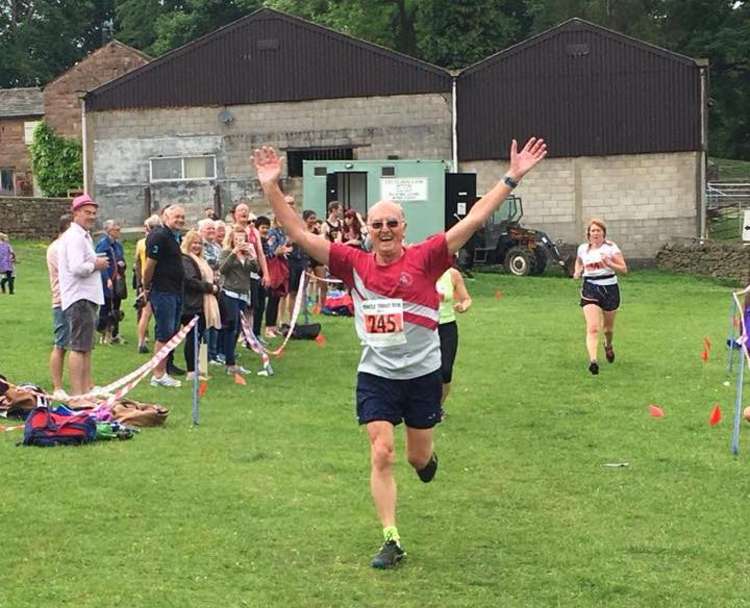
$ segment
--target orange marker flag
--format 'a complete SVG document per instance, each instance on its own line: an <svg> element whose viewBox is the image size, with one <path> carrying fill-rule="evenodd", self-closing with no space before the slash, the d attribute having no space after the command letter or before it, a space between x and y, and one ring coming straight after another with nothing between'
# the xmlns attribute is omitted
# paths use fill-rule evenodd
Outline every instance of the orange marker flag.
<svg viewBox="0 0 750 608"><path fill-rule="evenodd" d="M503 297L503 293L498 289L495 293L495 297L498 301L499 300Z"/></svg>
<svg viewBox="0 0 750 608"><path fill-rule="evenodd" d="M714 404L714 407L711 413L709 420L709 425L714 426L720 422L722 418L722 415L720 407L718 404Z"/></svg>
<svg viewBox="0 0 750 608"><path fill-rule="evenodd" d="M206 393L207 392L208 384L205 380L199 384L199 386L198 393L199 397L203 397Z"/></svg>
<svg viewBox="0 0 750 608"><path fill-rule="evenodd" d="M704 337L703 341L704 345L704 350L705 350L710 353L710 352L712 348L712 343L709 337Z"/></svg>
<svg viewBox="0 0 750 608"><path fill-rule="evenodd" d="M315 342L321 347L325 347L327 340L325 336L321 333L315 338Z"/></svg>
<svg viewBox="0 0 750 608"><path fill-rule="evenodd" d="M317 303L312 309L312 313L318 315L316 314L320 314L321 310L320 306Z"/></svg>
<svg viewBox="0 0 750 608"><path fill-rule="evenodd" d="M709 353L707 350L703 350L701 354L701 358L704 363L705 363L708 361L709 357Z"/></svg>
<svg viewBox="0 0 750 608"><path fill-rule="evenodd" d="M235 384L241 385L245 385L247 384L245 378L240 374L235 372L234 376L234 380Z"/></svg>
<svg viewBox="0 0 750 608"><path fill-rule="evenodd" d="M653 404L652 404L650 405L649 406L649 412L652 417L658 417L656 418L664 417L665 414L662 408L657 405Z"/></svg>

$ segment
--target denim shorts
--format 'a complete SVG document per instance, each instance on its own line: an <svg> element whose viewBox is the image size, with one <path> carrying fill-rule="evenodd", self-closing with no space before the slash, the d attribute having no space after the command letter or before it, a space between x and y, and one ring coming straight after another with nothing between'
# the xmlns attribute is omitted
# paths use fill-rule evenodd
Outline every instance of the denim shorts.
<svg viewBox="0 0 750 608"><path fill-rule="evenodd" d="M59 349L67 349L70 341L70 331L69 324L60 305L52 308L53 320L54 342L54 346Z"/></svg>
<svg viewBox="0 0 750 608"><path fill-rule="evenodd" d="M181 317L182 299L181 294L166 292L152 291L150 294L150 301L155 321L155 339L162 343L166 343L178 331Z"/></svg>
<svg viewBox="0 0 750 608"><path fill-rule="evenodd" d="M394 380L363 372L358 372L356 393L357 403L357 417L360 425L375 421L388 421L395 426L403 422L409 427L417 429L428 429L440 422L442 414L441 402L442 392L442 381L440 369L421 377L405 380Z"/></svg>

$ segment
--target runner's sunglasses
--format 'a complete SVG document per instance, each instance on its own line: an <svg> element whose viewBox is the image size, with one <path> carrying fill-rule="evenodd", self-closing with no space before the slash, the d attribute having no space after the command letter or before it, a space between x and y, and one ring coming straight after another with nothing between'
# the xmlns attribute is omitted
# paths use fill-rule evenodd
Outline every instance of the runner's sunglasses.
<svg viewBox="0 0 750 608"><path fill-rule="evenodd" d="M370 223L370 227L376 230L381 230L385 224L389 228L393 229L399 226L400 221L396 219L389 219L385 221L377 220Z"/></svg>

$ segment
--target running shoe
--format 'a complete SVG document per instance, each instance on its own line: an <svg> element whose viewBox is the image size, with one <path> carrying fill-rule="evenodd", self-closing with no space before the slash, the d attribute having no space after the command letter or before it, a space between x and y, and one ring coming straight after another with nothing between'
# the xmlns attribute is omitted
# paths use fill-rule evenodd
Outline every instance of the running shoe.
<svg viewBox="0 0 750 608"><path fill-rule="evenodd" d="M400 561L406 557L406 553L396 540L389 540L384 543L378 552L371 561L371 566L374 568L381 569L394 568Z"/></svg>
<svg viewBox="0 0 750 608"><path fill-rule="evenodd" d="M434 477L436 473L438 466L438 459L436 453L433 452L432 456L425 467L417 471L418 476L422 482L427 483L431 481Z"/></svg>
<svg viewBox="0 0 750 608"><path fill-rule="evenodd" d="M228 366L225 372L229 375L237 374L246 375L251 373L250 371L239 365L232 366Z"/></svg>
<svg viewBox="0 0 750 608"><path fill-rule="evenodd" d="M155 387L159 386L171 388L177 388L181 387L181 382L171 377L166 373L159 378L152 376L150 383L151 386Z"/></svg>
<svg viewBox="0 0 750 608"><path fill-rule="evenodd" d="M599 373L599 367L597 362L596 361L592 361L589 366L588 369L592 375L598 375Z"/></svg>
<svg viewBox="0 0 750 608"><path fill-rule="evenodd" d="M111 339L111 343L114 344L119 344L124 345L127 343L125 339L118 335L119 336L113 336Z"/></svg>
<svg viewBox="0 0 750 608"><path fill-rule="evenodd" d="M615 353L612 345L605 345L604 350L605 348L605 353L607 362L612 364L615 360Z"/></svg>

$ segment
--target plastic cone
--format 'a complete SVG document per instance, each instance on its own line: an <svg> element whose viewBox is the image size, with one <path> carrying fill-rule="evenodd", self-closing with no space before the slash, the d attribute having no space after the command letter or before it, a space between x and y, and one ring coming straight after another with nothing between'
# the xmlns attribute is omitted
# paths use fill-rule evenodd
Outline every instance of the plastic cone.
<svg viewBox="0 0 750 608"><path fill-rule="evenodd" d="M722 415L720 407L718 404L715 404L710 416L709 423L712 426L714 426L720 422L722 418Z"/></svg>
<svg viewBox="0 0 750 608"><path fill-rule="evenodd" d="M653 404L649 405L649 412L652 417L656 417L658 418L666 416L662 408L657 405Z"/></svg>

